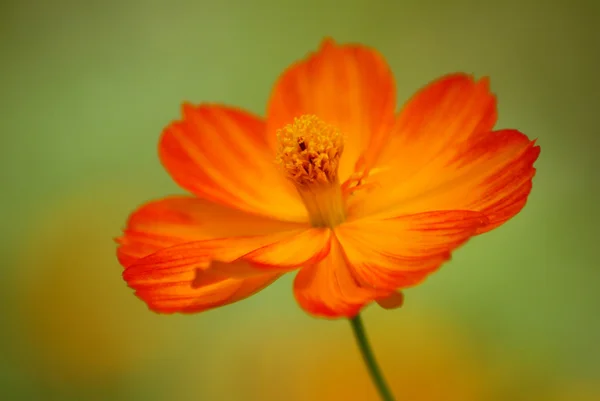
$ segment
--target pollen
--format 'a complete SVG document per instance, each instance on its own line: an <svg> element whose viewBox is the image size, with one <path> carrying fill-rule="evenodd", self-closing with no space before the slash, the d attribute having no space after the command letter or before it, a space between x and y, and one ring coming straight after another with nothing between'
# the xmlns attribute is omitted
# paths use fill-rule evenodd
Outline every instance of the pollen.
<svg viewBox="0 0 600 401"><path fill-rule="evenodd" d="M298 117L290 124L277 131L277 135L279 146L276 160L283 169L287 177L300 187L316 187L325 185L338 185L338 172L339 162L343 151L344 139L341 133L334 127L326 123L313 115L303 115Z"/></svg>

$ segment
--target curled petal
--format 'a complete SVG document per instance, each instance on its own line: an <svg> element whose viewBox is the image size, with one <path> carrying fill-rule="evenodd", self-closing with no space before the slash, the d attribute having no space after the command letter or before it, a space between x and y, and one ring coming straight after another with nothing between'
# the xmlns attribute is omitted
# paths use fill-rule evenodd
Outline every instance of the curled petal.
<svg viewBox="0 0 600 401"><path fill-rule="evenodd" d="M313 229L272 234L263 236L230 238L186 243L161 250L137 261L124 271L123 276L130 287L136 290L136 294L155 310L165 312L177 312L198 311L230 303L246 297L263 288L282 274L306 263L314 263L326 256L329 249L329 231Z"/></svg>
<svg viewBox="0 0 600 401"><path fill-rule="evenodd" d="M339 45L330 39L325 39L319 50L305 59L294 64L285 71L275 85L267 108L267 131L272 148L276 146L276 131L288 124L292 123L294 118L306 114L314 114L327 123L337 127L344 136L346 142L341 160L339 174L342 182L349 177L359 159L363 165L370 163L376 158L387 141L394 119L396 96L394 79L390 69L384 59L376 50L360 45Z"/></svg>
<svg viewBox="0 0 600 401"><path fill-rule="evenodd" d="M189 313L200 312L233 303L246 298L263 289L282 275L275 273L259 274L242 278L234 278L221 274L219 269L210 269L194 268L194 266L185 265L178 267L173 266L169 268L149 269L144 272L138 269L125 271L124 276L131 288L135 289L137 296L145 302L151 310L161 313ZM233 263L235 268L246 268L247 262L241 261Z"/></svg>
<svg viewBox="0 0 600 401"><path fill-rule="evenodd" d="M119 260L124 267L123 277L140 298L153 310L164 313L183 312L197 312L237 301L253 294L273 282L284 272L304 263L311 263L326 255L329 248L329 231L312 229L308 225L282 222L235 210L197 198L178 196L151 202L141 207L131 215L123 236L117 239Z"/></svg>
<svg viewBox="0 0 600 401"><path fill-rule="evenodd" d="M164 131L159 146L160 158L166 169L180 186L202 198L233 208L238 208L248 212L290 221L307 221L307 215L300 199L291 184L287 182L275 164L275 153L267 146L265 123L258 118L248 113L231 107L212 105L193 106L186 103L183 107L183 120L171 123Z"/></svg>

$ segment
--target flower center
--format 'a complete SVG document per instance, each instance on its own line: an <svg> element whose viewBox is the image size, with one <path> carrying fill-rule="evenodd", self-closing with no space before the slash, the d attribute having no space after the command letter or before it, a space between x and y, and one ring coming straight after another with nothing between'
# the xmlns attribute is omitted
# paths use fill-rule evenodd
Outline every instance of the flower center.
<svg viewBox="0 0 600 401"><path fill-rule="evenodd" d="M293 182L309 213L312 225L318 227L333 227L343 222L346 218L344 202L338 176L339 163L343 150L343 136L337 129L327 124L313 115L302 115L289 124L277 131L279 146L276 160L282 168L287 178Z"/></svg>

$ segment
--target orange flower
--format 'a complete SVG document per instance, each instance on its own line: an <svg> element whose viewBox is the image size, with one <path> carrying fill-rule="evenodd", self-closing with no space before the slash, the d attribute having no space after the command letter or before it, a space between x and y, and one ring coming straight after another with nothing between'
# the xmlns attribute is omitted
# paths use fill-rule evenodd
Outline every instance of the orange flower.
<svg viewBox="0 0 600 401"><path fill-rule="evenodd" d="M531 189L539 148L518 130L493 130L497 118L496 101L487 80L460 73L444 76L421 89L397 115L395 85L392 73L380 53L362 45L339 45L326 38L317 52L289 67L277 81L268 104L266 120L230 106L183 104L183 118L164 129L159 148L160 160L176 182L195 196L174 196L147 203L131 214L123 236L119 238L118 258L125 269L123 277L152 310L164 313L202 311L241 300L263 289L285 273L298 270L293 291L300 306L310 314L328 317L352 317L373 300L386 307L398 306L403 298L399 290L419 283L449 258L452 251L470 238L499 226L523 209Z"/></svg>

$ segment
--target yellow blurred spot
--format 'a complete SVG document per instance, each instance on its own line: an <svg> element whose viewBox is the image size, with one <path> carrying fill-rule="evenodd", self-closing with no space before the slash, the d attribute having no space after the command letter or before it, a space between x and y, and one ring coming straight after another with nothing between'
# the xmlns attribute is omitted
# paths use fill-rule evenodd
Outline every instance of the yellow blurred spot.
<svg viewBox="0 0 600 401"><path fill-rule="evenodd" d="M231 348L236 342L230 335L220 341L229 344L221 357L227 367L214 372L215 377L224 376L232 383L236 383L235 389L219 388L225 399L237 399L271 401L284 399L288 401L352 401L379 400L378 396L359 353L348 322L342 321L333 323L299 322L293 327L285 323L274 324L237 343L235 348ZM368 334L385 375L398 400L425 401L489 401L489 377L482 360L476 353L475 345L454 326L431 317L412 315L406 312L395 314L392 319L387 311L386 318L376 320L364 317Z"/></svg>
<svg viewBox="0 0 600 401"><path fill-rule="evenodd" d="M23 247L19 265L18 298L15 306L19 311L19 321L15 324L25 344L23 354L28 353L27 365L48 381L85 382L111 379L141 367L162 352L168 337L167 329L174 320L152 314L131 293L121 277L122 269L115 258L115 245L112 239L118 232L129 210L120 206L123 193L111 200L105 194L115 192L116 188L99 188L53 206L45 205L46 212L31 229L29 237Z"/></svg>

